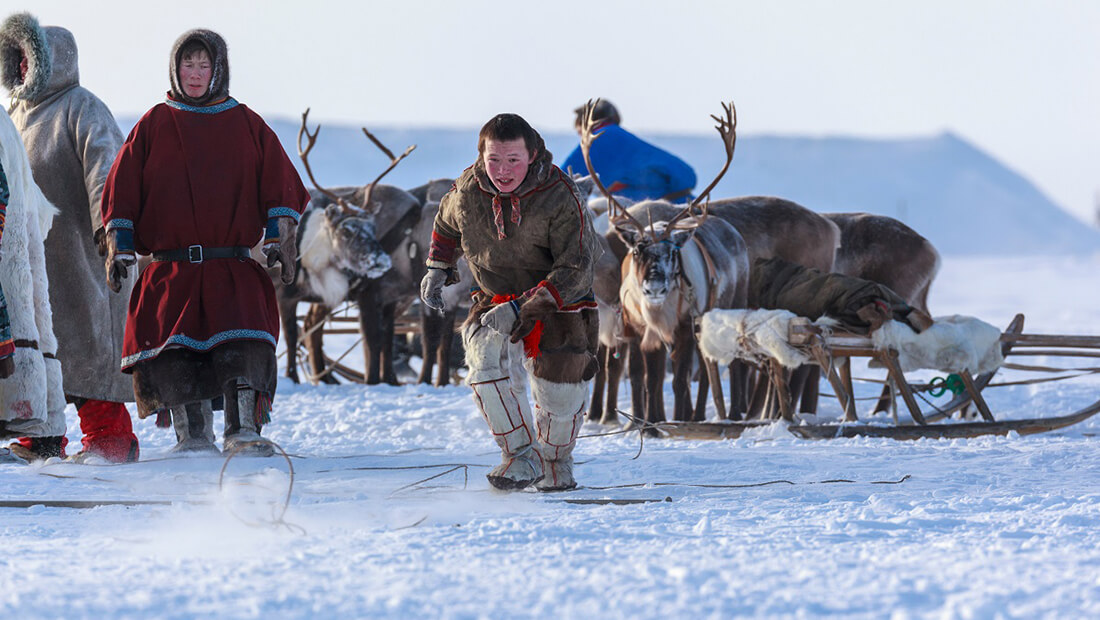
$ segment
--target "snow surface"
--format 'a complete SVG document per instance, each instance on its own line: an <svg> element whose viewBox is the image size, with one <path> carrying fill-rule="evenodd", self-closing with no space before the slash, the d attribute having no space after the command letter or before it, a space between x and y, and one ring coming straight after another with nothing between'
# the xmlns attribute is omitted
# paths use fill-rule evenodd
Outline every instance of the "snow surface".
<svg viewBox="0 0 1100 620"><path fill-rule="evenodd" d="M465 386L300 386L282 381L267 434L293 456L293 488L283 522L275 522L291 482L286 461L273 459L165 458L173 433L136 420L144 461L133 465L0 465L3 500L171 500L169 505L92 508L0 508L0 608L23 617L358 617L487 618L777 617L912 618L1100 617L1100 419L1039 436L905 442L882 439L797 440L776 425L727 441L639 440L636 433L602 436L609 429L588 423L577 448L579 490L560 494L493 492L483 476L499 456ZM1100 294L1095 285L1100 256L1038 259L948 258L932 291L933 314L969 313L1004 327L1016 312L1027 313L1029 333L1098 333ZM1058 415L1079 409L1097 399L1098 379L987 389L990 405L1000 419ZM646 499L646 503L584 506L566 499ZM80 449L75 414L70 408L70 451ZM822 399L822 417L840 416L836 400Z"/></svg>

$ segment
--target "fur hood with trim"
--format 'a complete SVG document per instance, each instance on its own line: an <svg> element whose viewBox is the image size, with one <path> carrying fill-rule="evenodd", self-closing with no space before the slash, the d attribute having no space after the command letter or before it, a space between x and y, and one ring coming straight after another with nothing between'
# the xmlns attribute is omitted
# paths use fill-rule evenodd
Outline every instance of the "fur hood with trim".
<svg viewBox="0 0 1100 620"><path fill-rule="evenodd" d="M42 27L36 18L28 13L18 13L8 17L0 27L0 83L9 90L14 98L36 103L50 96L79 84L78 58L76 42L71 32L64 28L55 26ZM25 79L20 76L20 65L25 57L28 64Z"/></svg>
<svg viewBox="0 0 1100 620"><path fill-rule="evenodd" d="M175 100L192 106L202 106L218 102L229 96L229 66L226 42L218 33L205 29L194 29L186 32L178 38L172 47L170 61L170 96ZM205 48L211 60L212 68L211 82L207 91L202 97L193 98L186 95L179 78L179 69L182 62L182 49L193 41L197 41Z"/></svg>

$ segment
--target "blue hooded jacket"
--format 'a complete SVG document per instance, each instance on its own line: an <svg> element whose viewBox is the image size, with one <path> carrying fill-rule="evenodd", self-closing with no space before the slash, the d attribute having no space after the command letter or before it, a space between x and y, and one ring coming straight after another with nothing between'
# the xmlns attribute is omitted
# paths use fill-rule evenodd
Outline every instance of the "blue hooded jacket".
<svg viewBox="0 0 1100 620"><path fill-rule="evenodd" d="M590 153L593 165L602 182L612 193L635 201L664 198L674 202L683 202L693 198L691 192L697 182L695 173L687 163L668 152L644 141L616 124L609 124L597 129L598 138L593 141ZM587 174L587 169L579 145L559 167L577 174Z"/></svg>

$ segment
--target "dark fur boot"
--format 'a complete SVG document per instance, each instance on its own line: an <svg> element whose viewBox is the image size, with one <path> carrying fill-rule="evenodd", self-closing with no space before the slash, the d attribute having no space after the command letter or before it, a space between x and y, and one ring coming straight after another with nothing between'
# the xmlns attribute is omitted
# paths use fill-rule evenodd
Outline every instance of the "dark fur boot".
<svg viewBox="0 0 1100 620"><path fill-rule="evenodd" d="M194 453L219 454L219 451L214 442L213 421L213 413L211 402L206 400L173 407L171 409L172 422L177 436L177 444L169 452L183 454Z"/></svg>
<svg viewBox="0 0 1100 620"><path fill-rule="evenodd" d="M227 453L234 453L246 456L269 457L274 455L274 449L271 443L260 436L262 426L261 413L263 409L258 402L258 393L245 383L237 381L230 385L225 395L225 426L223 448Z"/></svg>

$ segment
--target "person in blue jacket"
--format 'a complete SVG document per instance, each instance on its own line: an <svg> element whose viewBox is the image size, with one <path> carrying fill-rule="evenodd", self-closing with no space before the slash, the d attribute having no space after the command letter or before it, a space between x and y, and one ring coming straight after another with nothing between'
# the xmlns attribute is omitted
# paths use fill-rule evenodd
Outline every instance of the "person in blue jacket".
<svg viewBox="0 0 1100 620"><path fill-rule="evenodd" d="M593 141L590 154L593 165L602 182L613 194L635 201L650 199L664 199L673 202L683 202L693 199L692 191L696 184L696 174L688 164L676 156L637 137L620 126L621 118L616 107L607 100L598 100L593 113L593 119L597 124L594 132L600 137ZM559 167L575 174L588 174L579 144ZM579 134L582 130L583 106L575 109L576 117L574 127Z"/></svg>

